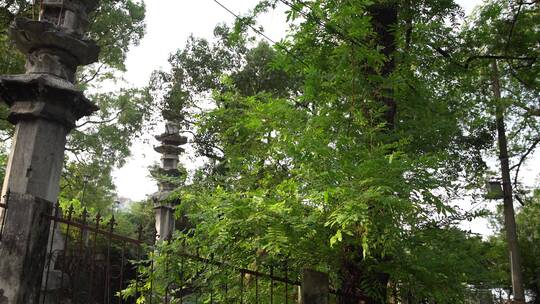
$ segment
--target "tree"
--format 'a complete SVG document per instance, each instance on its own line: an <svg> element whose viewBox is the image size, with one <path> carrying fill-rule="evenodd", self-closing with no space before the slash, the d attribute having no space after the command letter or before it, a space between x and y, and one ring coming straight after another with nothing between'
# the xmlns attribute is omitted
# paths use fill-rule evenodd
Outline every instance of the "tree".
<svg viewBox="0 0 540 304"><path fill-rule="evenodd" d="M348 294L343 303L359 298L371 303L384 303L389 296L420 301L427 300L445 303L463 302L469 285L480 284L487 277L482 243L478 239L454 227L460 220L482 214L462 212L453 205L453 199L464 194L460 189L477 187L486 167L480 154L493 143L492 128L482 106L467 98L472 85L456 85L463 70L439 55L437 44L451 44L458 40L459 7L451 1L422 1L409 6L398 2L285 1L290 4L289 17L297 22L288 39L270 48L262 44L252 47L246 29L253 25L254 18L240 18L232 32L222 25L216 29L217 41L212 44L205 40L191 38L186 48L171 57L172 73L156 73L152 92L159 97L168 119L177 120L192 132L199 152L210 159L207 166L196 173L192 184L178 190L176 198L181 197L180 214L188 217L192 227L172 245L178 248L185 242L198 245L200 254L211 254L245 267L258 267L287 257L289 262L330 272L334 285ZM261 3L255 13L273 5L273 1ZM386 19L379 12L388 10L396 17Z"/></svg>
<svg viewBox="0 0 540 304"><path fill-rule="evenodd" d="M519 243L522 256L522 264L525 288L533 298L532 304L536 304L540 303L540 264L537 258L540 250L539 245L538 247L540 232L539 234L540 225L539 221L540 217L540 203L539 199L540 195L537 189L534 193L533 199L518 213L516 218L519 229Z"/></svg>
<svg viewBox="0 0 540 304"><path fill-rule="evenodd" d="M535 3L492 1L480 8L470 22L470 26L463 31L463 40L467 46L464 51L466 57L465 64L461 66L481 90L472 91L488 108L496 109L491 111L497 124L498 148L497 154L500 160L504 194L504 211L506 239L511 263L512 292L515 300L521 302L525 301L518 243L518 234L514 218L513 197L523 203L523 190L519 182L520 169L526 159L535 149L538 143L538 120L534 111L537 102L534 96L539 93L537 84L529 79L530 75L538 75L538 59L539 49L533 37L538 37L538 31L531 25L539 19L538 7ZM491 85L493 99L485 91L486 83ZM514 177L511 181L510 170L514 170ZM506 128L509 124L510 130L507 137Z"/></svg>

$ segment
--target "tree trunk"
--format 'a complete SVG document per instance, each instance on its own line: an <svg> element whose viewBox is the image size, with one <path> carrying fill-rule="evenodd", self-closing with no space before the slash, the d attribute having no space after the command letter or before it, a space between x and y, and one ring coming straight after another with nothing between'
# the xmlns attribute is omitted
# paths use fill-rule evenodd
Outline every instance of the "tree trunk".
<svg viewBox="0 0 540 304"><path fill-rule="evenodd" d="M375 40L374 47L380 48L382 53L386 59L379 73L373 69L364 71L369 74L377 74L384 80L374 85L374 98L386 107L382 118L386 124L386 128L389 132L394 129L397 105L393 95L393 91L386 83L386 79L395 71L395 61L394 56L396 49L396 38L394 30L398 21L398 10L397 3L393 1L381 1L367 8L368 12L372 18L372 24L375 35L374 40ZM343 254L340 272L341 282L341 290L345 295L340 297L339 304L373 304L386 303L387 291L387 287L389 279L389 275L383 272L377 273L368 273L364 266L363 255L363 248L358 244L345 246ZM379 295L368 295L361 287L365 281L370 286L374 286Z"/></svg>
<svg viewBox="0 0 540 304"><path fill-rule="evenodd" d="M339 299L339 304L379 304L386 303L387 293L387 287L389 280L389 275L382 272L373 274L367 272L364 266L363 261L362 248L358 249L357 245L349 245L344 248L341 269L339 274L342 279L341 288L342 295ZM373 287L377 294L378 295L368 295L362 288L362 282L367 282L370 287Z"/></svg>
<svg viewBox="0 0 540 304"><path fill-rule="evenodd" d="M382 54L386 57L386 59L381 69L380 74L384 79L388 78L395 70L395 61L394 54L396 50L396 38L394 30L398 22L398 13L397 4L391 1L379 3L373 5L368 8L369 13L372 18L372 24L374 31L376 34L377 44L381 49ZM378 88L378 96L375 97L383 103L386 107L384 114L384 118L388 129L390 130L394 128L395 118L397 111L397 105L393 95L393 89L386 87Z"/></svg>
<svg viewBox="0 0 540 304"><path fill-rule="evenodd" d="M498 137L499 155L503 185L504 207L504 220L510 259L512 285L514 300L518 303L524 303L525 298L522 277L520 256L519 251L516 225L514 212L512 192L512 187L510 175L508 151L504 117L505 106L501 102L501 95L497 62L493 60L492 67L492 88L496 104L496 124Z"/></svg>

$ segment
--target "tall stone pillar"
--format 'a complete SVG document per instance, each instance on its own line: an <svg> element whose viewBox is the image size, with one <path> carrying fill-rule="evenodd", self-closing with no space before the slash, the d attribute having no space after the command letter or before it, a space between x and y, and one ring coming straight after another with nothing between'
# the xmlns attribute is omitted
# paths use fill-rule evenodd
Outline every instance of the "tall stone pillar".
<svg viewBox="0 0 540 304"><path fill-rule="evenodd" d="M153 173L158 180L159 191L153 195L157 237L158 241L164 240L170 237L174 230L174 210L176 203L167 199L175 187L174 179L179 177L180 173L178 169L179 159L179 155L185 151L180 146L187 143L187 137L180 135L178 126L172 123L166 122L166 131L162 134L155 137L161 144L153 149L157 152L161 154L161 167Z"/></svg>
<svg viewBox="0 0 540 304"><path fill-rule="evenodd" d="M0 290L10 303L37 303L46 253L46 248L49 231L49 221L43 216L50 213L59 192L59 181L63 165L66 136L79 118L89 115L98 109L74 85L75 73L78 66L90 64L98 60L99 47L84 36L88 23L88 14L97 7L97 0L43 0L38 21L24 18L16 18L9 30L9 34L16 47L27 55L26 74L0 76L0 99L10 107L8 120L16 126L2 191L3 196L9 191L8 207L4 212L5 219L4 234L0 243Z"/></svg>

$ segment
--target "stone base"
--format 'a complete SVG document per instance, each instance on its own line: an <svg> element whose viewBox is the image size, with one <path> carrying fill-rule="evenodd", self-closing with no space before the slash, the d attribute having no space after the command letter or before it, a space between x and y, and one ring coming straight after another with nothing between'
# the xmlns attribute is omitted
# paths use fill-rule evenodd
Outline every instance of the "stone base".
<svg viewBox="0 0 540 304"><path fill-rule="evenodd" d="M8 206L2 240L0 246L0 289L9 304L19 304L38 303L38 298L42 283L42 276L46 258L46 249L49 233L50 220L45 215L51 214L53 203L27 194L10 193L8 202Z"/></svg>
<svg viewBox="0 0 540 304"><path fill-rule="evenodd" d="M157 236L157 240L165 240L172 236L174 229L175 224L174 213L174 208L170 206L166 205L159 205L154 207L155 215L155 225Z"/></svg>
<svg viewBox="0 0 540 304"><path fill-rule="evenodd" d="M303 273L303 278L299 302L302 304L328 304L329 282L328 276L327 274L311 270L305 269Z"/></svg>

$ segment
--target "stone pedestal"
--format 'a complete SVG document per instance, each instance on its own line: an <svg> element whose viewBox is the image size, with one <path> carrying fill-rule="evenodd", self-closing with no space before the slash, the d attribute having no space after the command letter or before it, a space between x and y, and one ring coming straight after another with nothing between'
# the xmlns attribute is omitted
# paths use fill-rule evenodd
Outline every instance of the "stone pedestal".
<svg viewBox="0 0 540 304"><path fill-rule="evenodd" d="M303 273L303 279L300 294L301 298L299 302L302 304L328 304L329 286L329 280L327 274L311 270L305 269Z"/></svg>
<svg viewBox="0 0 540 304"><path fill-rule="evenodd" d="M175 223L174 214L174 207L168 204L160 203L158 202L154 208L155 216L155 224L157 235L157 240L163 240L171 237L174 230Z"/></svg>
<svg viewBox="0 0 540 304"><path fill-rule="evenodd" d="M48 233L34 233L38 231L48 232L50 220L45 215L52 213L52 204L47 201L29 194L10 193L9 197L7 214L3 236L0 248L0 290L3 290L3 296L7 298L8 303L38 303L39 291L36 287L41 285L43 265L46 255L46 247L48 240Z"/></svg>

